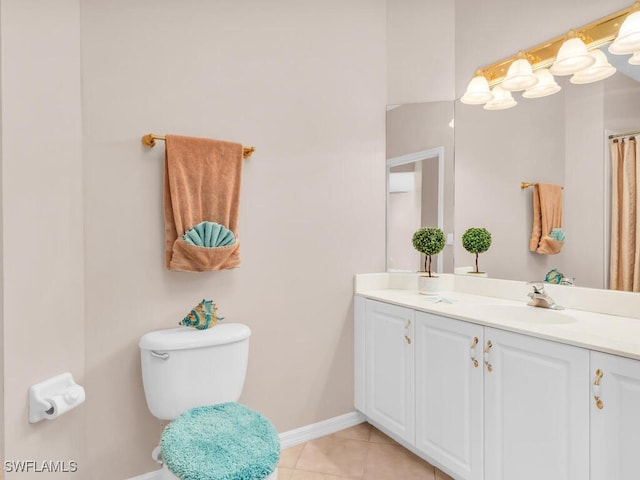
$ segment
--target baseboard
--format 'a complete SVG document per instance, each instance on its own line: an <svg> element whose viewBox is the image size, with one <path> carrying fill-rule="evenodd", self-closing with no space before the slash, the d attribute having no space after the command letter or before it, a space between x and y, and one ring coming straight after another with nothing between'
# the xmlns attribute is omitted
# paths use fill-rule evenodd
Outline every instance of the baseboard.
<svg viewBox="0 0 640 480"><path fill-rule="evenodd" d="M281 448L285 449L303 443L310 440L334 433L341 430L357 425L366 421L366 417L361 413L357 411L345 414L279 434ZM159 470L126 479L129 480L156 480L159 476Z"/></svg>
<svg viewBox="0 0 640 480"><path fill-rule="evenodd" d="M279 436L282 450L283 449L323 436L331 434L336 432L359 424L364 422L367 418L361 413L353 410L353 412L342 415L292 430L278 434Z"/></svg>
<svg viewBox="0 0 640 480"><path fill-rule="evenodd" d="M161 470L159 468L159 470L151 472L146 473L135 477L132 477L126 480L156 480L160 479L160 474Z"/></svg>

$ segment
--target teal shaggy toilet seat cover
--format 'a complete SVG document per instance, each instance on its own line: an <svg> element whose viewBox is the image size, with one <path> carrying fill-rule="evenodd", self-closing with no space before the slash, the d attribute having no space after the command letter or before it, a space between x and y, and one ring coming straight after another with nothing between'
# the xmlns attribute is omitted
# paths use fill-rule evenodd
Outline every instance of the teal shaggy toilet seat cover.
<svg viewBox="0 0 640 480"><path fill-rule="evenodd" d="M279 460L280 450L279 437L270 421L257 412L235 402L193 408L183 413L165 428L161 438L162 456L169 470L182 480L262 480L268 477L275 469Z"/></svg>

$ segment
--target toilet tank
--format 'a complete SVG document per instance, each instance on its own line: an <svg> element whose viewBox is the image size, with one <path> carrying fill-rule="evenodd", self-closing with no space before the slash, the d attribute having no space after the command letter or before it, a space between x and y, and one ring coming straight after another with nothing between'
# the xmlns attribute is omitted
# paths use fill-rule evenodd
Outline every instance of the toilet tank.
<svg viewBox="0 0 640 480"><path fill-rule="evenodd" d="M190 408L230 401L237 401L241 394L245 380L248 358L249 339L251 332L248 326L237 323L224 323L207 330L199 330L188 327L181 327L150 332L144 335L139 342L144 390L148 407L152 414L160 419L171 420Z"/></svg>

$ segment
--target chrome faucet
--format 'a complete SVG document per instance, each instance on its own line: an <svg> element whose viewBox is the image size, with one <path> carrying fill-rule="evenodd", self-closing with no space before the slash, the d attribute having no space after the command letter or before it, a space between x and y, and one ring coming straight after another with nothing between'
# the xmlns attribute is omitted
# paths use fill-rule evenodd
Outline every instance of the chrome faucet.
<svg viewBox="0 0 640 480"><path fill-rule="evenodd" d="M562 310L563 308L555 303L555 301L545 293L544 288L543 282L533 281L526 284L532 285L533 291L528 293L528 295L531 299L528 303L529 306L552 309L557 310Z"/></svg>

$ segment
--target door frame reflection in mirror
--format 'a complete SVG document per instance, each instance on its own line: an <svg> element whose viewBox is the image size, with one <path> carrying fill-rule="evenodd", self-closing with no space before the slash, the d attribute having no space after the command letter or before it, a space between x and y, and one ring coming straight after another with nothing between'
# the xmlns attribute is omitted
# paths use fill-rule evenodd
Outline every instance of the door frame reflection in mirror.
<svg viewBox="0 0 640 480"><path fill-rule="evenodd" d="M400 271L389 268L389 232L390 228L389 223L390 197L390 175L392 167L430 160L438 161L438 194L437 217L437 227L444 230L444 191L445 157L445 150L444 146L438 146L427 150L423 150L400 156L387 159L386 164L386 228L385 251L385 271ZM442 252L437 255L437 272L442 272L443 268L443 254ZM411 238L406 240L410 242Z"/></svg>

